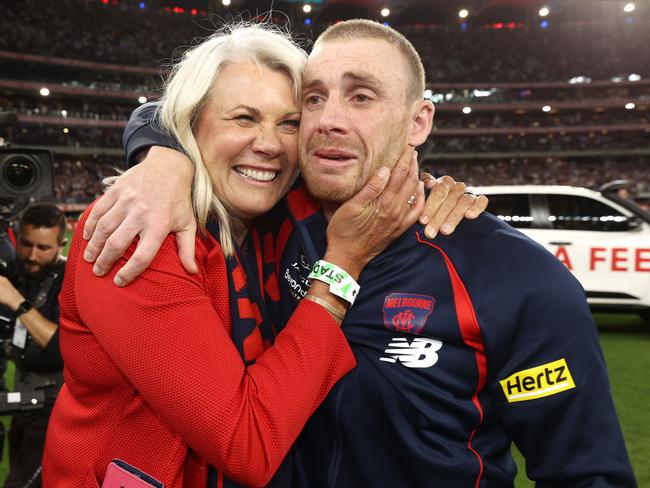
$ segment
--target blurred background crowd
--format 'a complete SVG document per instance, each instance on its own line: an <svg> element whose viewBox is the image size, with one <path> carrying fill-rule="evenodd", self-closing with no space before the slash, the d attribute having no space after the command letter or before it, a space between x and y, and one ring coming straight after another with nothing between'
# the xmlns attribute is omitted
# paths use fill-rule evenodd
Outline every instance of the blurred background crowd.
<svg viewBox="0 0 650 488"><path fill-rule="evenodd" d="M373 0L320 1L310 4L302 2L275 2L273 21L289 25L306 45L334 21L359 16L387 22L410 38L422 55L429 81L424 95L436 104L435 128L419 155L424 167L437 174L446 173L475 185L519 184L564 184L596 188L612 179L629 178L637 195L650 192L649 166L650 154L650 57L644 54L650 41L650 5L641 4L630 9L627 2L551 1L545 16L537 0L468 0L468 10L458 11L457 2L440 2L434 9L428 1L388 2L392 11ZM125 165L120 139L129 114L140 104L158 97L168 65L196 39L209 35L220 23L233 19L232 12L247 12L249 19L266 10L251 0L189 1L77 0L5 2L0 22L0 110L17 113L19 124L1 131L0 136L16 145L44 146L54 151L56 198L64 203L86 203L102 192L101 180Z"/></svg>

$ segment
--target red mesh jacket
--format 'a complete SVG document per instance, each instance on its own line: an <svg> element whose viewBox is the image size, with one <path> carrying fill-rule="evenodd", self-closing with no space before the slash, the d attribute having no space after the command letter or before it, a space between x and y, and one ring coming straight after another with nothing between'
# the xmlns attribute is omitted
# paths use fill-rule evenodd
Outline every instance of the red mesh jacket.
<svg viewBox="0 0 650 488"><path fill-rule="evenodd" d="M231 339L226 267L222 250L211 236L196 239L197 275L187 275L179 260L173 236L167 238L152 265L133 284L121 289L112 283L116 269L101 279L92 273L92 266L82 258L86 242L76 233L71 247L61 296L61 349L65 364L65 383L56 402L48 430L43 467L43 485L49 487L99 487L110 460L120 458L163 482L167 488L205 486L208 462L225 475L245 485L262 486L269 481L309 417L339 378L355 366L354 358L338 325L322 307L304 299L287 325L276 338L274 346L261 353L255 364L246 369ZM77 229L83 229L86 218L84 214ZM119 265L134 251L133 245Z"/></svg>

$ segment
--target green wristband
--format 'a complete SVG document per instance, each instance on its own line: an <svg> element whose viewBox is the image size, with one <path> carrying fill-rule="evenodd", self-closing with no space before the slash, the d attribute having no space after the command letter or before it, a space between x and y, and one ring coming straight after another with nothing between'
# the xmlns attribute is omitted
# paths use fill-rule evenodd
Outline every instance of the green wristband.
<svg viewBox="0 0 650 488"><path fill-rule="evenodd" d="M311 272L308 277L310 279L316 279L329 285L329 291L333 294L343 299L352 305L359 293L360 287L356 281L345 271L336 265L323 260L319 260L314 265Z"/></svg>

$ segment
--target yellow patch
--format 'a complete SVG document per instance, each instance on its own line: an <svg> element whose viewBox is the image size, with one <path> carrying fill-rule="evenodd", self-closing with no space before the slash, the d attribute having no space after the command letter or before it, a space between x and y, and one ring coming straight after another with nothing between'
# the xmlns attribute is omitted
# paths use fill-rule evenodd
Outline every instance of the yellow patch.
<svg viewBox="0 0 650 488"><path fill-rule="evenodd" d="M500 381L504 393L509 403L531 400L556 394L576 387L571 375L565 359L563 358L540 366L517 372L505 379Z"/></svg>

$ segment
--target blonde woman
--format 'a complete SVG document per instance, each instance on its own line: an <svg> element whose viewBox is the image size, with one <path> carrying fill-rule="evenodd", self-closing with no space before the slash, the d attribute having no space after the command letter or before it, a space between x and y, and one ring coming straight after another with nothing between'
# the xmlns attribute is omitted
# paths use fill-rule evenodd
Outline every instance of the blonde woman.
<svg viewBox="0 0 650 488"><path fill-rule="evenodd" d="M111 460L118 457L164 483L166 488L206 486L209 465L216 479L230 478L249 487L267 485L306 421L338 379L356 364L339 326L347 307L324 283L316 282L280 334L268 316L263 298L266 284L276 279L273 265L275 229L255 221L274 207L293 182L297 173L300 75L307 55L286 37L271 28L260 26L236 26L213 36L190 51L172 73L160 110L161 123L175 136L194 165L193 208L200 230L195 239L198 274L188 274L179 261L173 236L166 239L150 267L128 287L113 286L114 272L98 278L83 257L86 241L74 235L61 297L61 348L65 364L65 382L50 420L43 466L44 486L98 487ZM413 158L406 151L391 179L383 167L362 190L336 213L329 226L327 259L356 279L368 261L417 219L424 201ZM405 213L403 202L417 194L417 202ZM120 260L122 265L138 247L135 243ZM274 482L276 486L290 482L282 477Z"/></svg>

